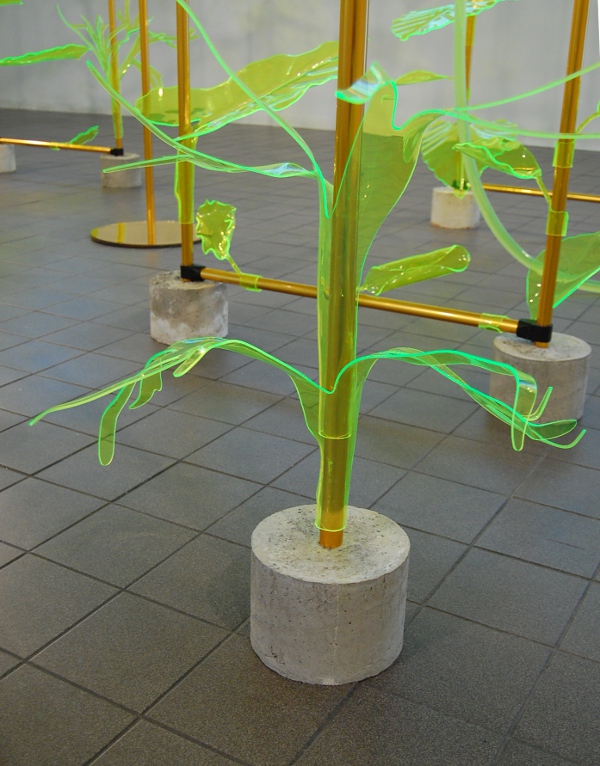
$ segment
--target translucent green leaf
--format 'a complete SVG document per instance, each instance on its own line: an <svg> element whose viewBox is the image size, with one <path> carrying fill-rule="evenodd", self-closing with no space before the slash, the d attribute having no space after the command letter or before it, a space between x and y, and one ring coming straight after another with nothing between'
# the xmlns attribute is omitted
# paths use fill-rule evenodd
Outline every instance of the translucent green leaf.
<svg viewBox="0 0 600 766"><path fill-rule="evenodd" d="M97 135L99 130L98 126L94 126L78 134L67 143L77 145L83 145L95 139Z"/></svg>
<svg viewBox="0 0 600 766"><path fill-rule="evenodd" d="M0 66L14 66L41 63L54 60L78 59L85 54L87 50L86 46L75 44L68 44L49 49L29 52L18 56L0 59Z"/></svg>
<svg viewBox="0 0 600 766"><path fill-rule="evenodd" d="M428 253L408 257L382 265L372 267L368 273L361 290L377 295L389 290L417 282L463 271L467 268L470 261L469 253L463 246L453 245L446 248L440 249Z"/></svg>
<svg viewBox="0 0 600 766"><path fill-rule="evenodd" d="M133 382L124 386L119 393L108 406L101 417L99 430L98 447L99 462L105 466L110 464L114 456L116 425L118 417L133 392L135 385Z"/></svg>
<svg viewBox="0 0 600 766"><path fill-rule="evenodd" d="M198 209L196 217L196 234L201 237L203 253L208 254L212 252L219 260L227 259L230 254L231 239L235 228L235 207L231 205L217 201L206 201Z"/></svg>
<svg viewBox="0 0 600 766"><path fill-rule="evenodd" d="M533 154L518 141L505 137L498 136L487 138L481 138L478 142L458 143L452 148L476 160L481 172L487 167L522 179L541 178L542 171Z"/></svg>
<svg viewBox="0 0 600 766"><path fill-rule="evenodd" d="M278 55L250 63L236 74L270 109L282 110L299 100L309 88L320 85L337 77L337 42L328 42L311 51L296 55ZM199 135L211 132L231 122L254 113L262 108L231 78L213 88L191 89L191 119L194 124L194 134ZM159 124L178 125L178 96L176 87L154 89L136 102L136 107L152 121Z"/></svg>
<svg viewBox="0 0 600 766"><path fill-rule="evenodd" d="M7 5L16 4L20 5L22 4L22 0L0 0L0 6Z"/></svg>
<svg viewBox="0 0 600 766"><path fill-rule="evenodd" d="M394 80L397 85L407 85L416 84L438 80L445 79L452 79L451 76L438 74L427 70L414 70Z"/></svg>
<svg viewBox="0 0 600 766"><path fill-rule="evenodd" d="M454 5L447 5L436 8L419 11L413 11L395 20L391 29L392 33L404 41L415 35L422 35L454 23L455 17ZM466 15L477 15L504 0L472 0L466 4Z"/></svg>
<svg viewBox="0 0 600 766"><path fill-rule="evenodd" d="M553 306L556 307L591 277L600 270L600 231L566 238L562 240ZM545 255L545 249L537 256L532 264L527 276L527 300L531 317L537 318L539 298L541 286L541 277Z"/></svg>
<svg viewBox="0 0 600 766"><path fill-rule="evenodd" d="M422 148L422 159L439 181L445 185L455 189L458 196L464 195L468 187L462 189L458 188L462 179L458 178L460 171L460 156L453 151L453 147L460 141L457 123L442 119L438 119L430 126L423 137ZM476 129L471 128L472 135L476 136ZM483 172L483 166L478 166L479 172Z"/></svg>

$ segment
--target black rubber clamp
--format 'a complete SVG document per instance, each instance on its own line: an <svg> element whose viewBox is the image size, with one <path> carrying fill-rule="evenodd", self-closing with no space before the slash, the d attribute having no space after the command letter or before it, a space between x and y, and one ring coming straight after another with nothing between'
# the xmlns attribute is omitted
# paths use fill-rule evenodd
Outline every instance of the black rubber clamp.
<svg viewBox="0 0 600 766"><path fill-rule="evenodd" d="M516 333L517 337L523 338L535 342L550 343L552 336L553 326L552 324L543 326L536 324L534 320L528 319L519 319Z"/></svg>
<svg viewBox="0 0 600 766"><path fill-rule="evenodd" d="M110 151L110 155L118 157L120 157L124 156L124 149L122 148L112 148Z"/></svg>
<svg viewBox="0 0 600 766"><path fill-rule="evenodd" d="M180 268L180 275L181 279L187 280L193 282L201 282L205 280L201 277L201 272L204 266L193 264L190 266L185 266L183 264Z"/></svg>

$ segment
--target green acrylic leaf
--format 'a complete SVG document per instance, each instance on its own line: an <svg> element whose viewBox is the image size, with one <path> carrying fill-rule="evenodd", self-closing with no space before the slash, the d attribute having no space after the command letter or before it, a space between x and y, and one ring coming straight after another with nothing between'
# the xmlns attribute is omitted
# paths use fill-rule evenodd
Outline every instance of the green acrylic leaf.
<svg viewBox="0 0 600 766"><path fill-rule="evenodd" d="M7 5L20 5L22 4L22 0L0 0L0 6Z"/></svg>
<svg viewBox="0 0 600 766"><path fill-rule="evenodd" d="M458 172L457 160L461 158L453 151L453 147L460 142L458 126L456 122L441 119L434 122L425 133L422 144L422 159L439 181L450 188L454 188L457 196L463 196L467 189L457 188L461 179L457 178ZM476 129L471 128L472 135L476 135ZM483 171L483 167L478 165L479 172Z"/></svg>
<svg viewBox="0 0 600 766"><path fill-rule="evenodd" d="M454 23L455 17L454 5L447 5L435 8L419 11L413 11L393 21L391 32L404 41L415 35L423 35ZM473 16L491 8L502 0L472 0L466 4L467 15Z"/></svg>
<svg viewBox="0 0 600 766"><path fill-rule="evenodd" d="M595 274L600 270L600 231L566 238L562 240L553 307L557 306ZM536 258L532 264L527 276L527 300L531 317L537 318L540 291L541 287L541 276L545 255L545 249Z"/></svg>
<svg viewBox="0 0 600 766"><path fill-rule="evenodd" d="M452 148L476 160L481 172L487 167L510 175L517 178L526 179L541 178L542 171L533 154L518 141L505 137L498 136L489 138L483 138L476 142L458 143Z"/></svg>
<svg viewBox="0 0 600 766"><path fill-rule="evenodd" d="M97 135L99 130L98 126L94 126L78 134L67 143L75 145L83 145L95 139Z"/></svg>
<svg viewBox="0 0 600 766"><path fill-rule="evenodd" d="M463 271L467 268L470 261L469 253L464 247L456 245L423 254L411 256L382 265L372 267L367 276L361 290L377 295L389 290L413 283Z"/></svg>
<svg viewBox="0 0 600 766"><path fill-rule="evenodd" d="M298 55L278 55L253 62L235 74L269 107L277 111L287 108L301 98L309 88L323 84L337 77L337 42L327 42L315 49ZM255 113L261 108L240 86L234 79L230 79L212 88L191 89L191 119L194 124L194 135L200 135L211 132L231 122ZM154 89L136 102L136 107L156 124L178 125L178 96L176 87Z"/></svg>
<svg viewBox="0 0 600 766"><path fill-rule="evenodd" d="M444 79L452 79L451 76L443 75L426 70L413 70L400 77L395 80L395 83L400 86L405 85L417 84Z"/></svg>
<svg viewBox="0 0 600 766"><path fill-rule="evenodd" d="M230 252L231 241L235 227L235 216L236 208L231 205L217 201L206 201L198 209L196 217L196 234L201 237L203 253L207 254L212 253L220 260L228 259Z"/></svg>
<svg viewBox="0 0 600 766"><path fill-rule="evenodd" d="M109 465L113 460L115 448L115 437L117 420L120 413L129 399L135 387L134 382L123 386L120 392L108 406L101 417L99 430L98 447L99 462L104 466Z"/></svg>
<svg viewBox="0 0 600 766"><path fill-rule="evenodd" d="M68 44L66 45L44 50L28 52L19 56L11 57L0 59L0 66L13 66L26 65L56 60L74 59L78 59L86 53L87 49L85 46L76 44Z"/></svg>

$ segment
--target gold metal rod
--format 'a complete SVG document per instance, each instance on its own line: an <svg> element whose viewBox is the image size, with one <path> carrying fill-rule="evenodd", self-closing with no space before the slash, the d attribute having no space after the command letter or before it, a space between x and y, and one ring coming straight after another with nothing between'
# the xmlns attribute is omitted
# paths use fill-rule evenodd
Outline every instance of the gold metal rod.
<svg viewBox="0 0 600 766"><path fill-rule="evenodd" d="M561 246L564 232L556 230L556 226L552 225L566 210L567 199L571 162L566 160L570 155L574 147L574 139L559 139L556 147L555 158L556 163L552 196L552 209L549 213L549 221L537 319L537 325L546 326L551 324ZM589 6L589 0L574 0L569 50L566 73L570 75L580 70L582 65ZM560 128L560 133L571 133L575 132L581 79L577 77L565 83ZM548 343L536 342L536 346L547 347Z"/></svg>
<svg viewBox="0 0 600 766"><path fill-rule="evenodd" d="M484 184L483 188L489 191L505 193L510 193L543 197L543 192L539 189L534 189L515 186L488 184ZM600 202L600 196L596 195L586 194L574 192L568 192L567 199L571 200L597 203Z"/></svg>
<svg viewBox="0 0 600 766"><path fill-rule="evenodd" d="M147 101L145 97L151 91L149 57L147 0L138 0L139 25L140 29L140 52L143 113L147 113ZM146 216L148 236L148 244L154 244L156 240L156 226L154 192L154 182L153 167L146 166L145 172ZM152 141L152 133L144 126L143 131L144 155L145 161L153 158Z"/></svg>
<svg viewBox="0 0 600 766"><path fill-rule="evenodd" d="M482 326L489 315L450 308L397 300L362 294L357 298L359 306L369 308L472 326ZM290 281L259 277L254 284L258 289L283 293L316 299L318 294L316 286ZM201 271L201 276L203 280L239 285L243 279L234 272L205 267ZM500 331L510 333L516 333L518 321L507 317L500 317L497 326Z"/></svg>
<svg viewBox="0 0 600 766"><path fill-rule="evenodd" d="M466 78L467 98L471 97L470 96L471 70L472 66L472 53L474 42L476 19L476 15L471 15L467 17L466 28L466 43L465 48L466 70Z"/></svg>
<svg viewBox="0 0 600 766"><path fill-rule="evenodd" d="M82 145L58 142L54 142L9 138L0 138L0 144L11 144L15 145L67 150L109 154L111 153L112 147L105 147Z"/></svg>
<svg viewBox="0 0 600 766"><path fill-rule="evenodd" d="M179 136L189 135L191 131L190 68L189 55L189 34L188 15L185 8L177 3L176 7L177 39L177 70L179 122L178 130ZM177 193L179 205L182 244L181 251L181 266L189 266L193 265L194 222L194 166L190 162L177 163ZM184 145L193 147L193 140L186 141Z"/></svg>
<svg viewBox="0 0 600 766"><path fill-rule="evenodd" d="M110 63L111 85L116 92L120 93L118 50L116 35L116 20L114 0L108 0L109 31L110 35ZM115 130L115 146L118 150L123 148L123 138L121 128L121 110L119 102L115 99L111 99L111 103L113 119L113 123Z"/></svg>

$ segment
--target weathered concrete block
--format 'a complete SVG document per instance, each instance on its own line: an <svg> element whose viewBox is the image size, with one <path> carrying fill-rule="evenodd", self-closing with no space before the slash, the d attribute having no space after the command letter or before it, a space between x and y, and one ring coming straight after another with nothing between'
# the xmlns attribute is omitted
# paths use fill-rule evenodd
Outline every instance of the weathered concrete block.
<svg viewBox="0 0 600 766"><path fill-rule="evenodd" d="M102 188L115 189L136 188L142 186L142 168L135 168L112 173L104 173L104 169L122 166L140 160L140 155L133 153L126 153L121 157L105 154L100 154L100 165L102 173Z"/></svg>
<svg viewBox="0 0 600 766"><path fill-rule="evenodd" d="M480 211L471 192L467 192L462 198L457 197L449 187L442 186L433 189L430 221L432 225L442 228L451 229L469 229L476 228L480 221Z"/></svg>
<svg viewBox="0 0 600 766"><path fill-rule="evenodd" d="M5 144L0 146L0 173L8 173L16 171L16 163L15 148L13 145Z"/></svg>

